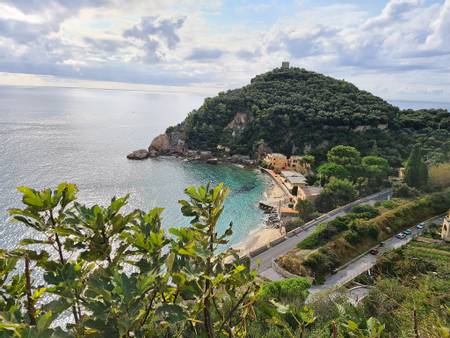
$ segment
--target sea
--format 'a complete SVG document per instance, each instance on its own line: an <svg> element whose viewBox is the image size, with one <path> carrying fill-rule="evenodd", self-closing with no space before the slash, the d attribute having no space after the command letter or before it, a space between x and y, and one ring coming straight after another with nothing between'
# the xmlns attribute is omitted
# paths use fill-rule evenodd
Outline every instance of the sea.
<svg viewBox="0 0 450 338"><path fill-rule="evenodd" d="M130 193L128 210L138 208L147 211L155 207L164 207L163 222L165 228L189 226L190 219L182 217L178 200L185 198L184 191L185 187L205 185L209 182L214 186L223 181L230 191L218 227L219 232L224 231L229 223L233 221L233 234L230 239L230 245L243 240L252 229L262 226L264 215L257 207L267 185L267 178L255 170L247 170L234 165L211 165L203 163L186 162L175 158L163 158L140 161L127 160L126 155L134 150L148 147L152 139L170 126L181 122L191 110L200 106L205 98L199 94L172 92L168 93L139 91L37 87L0 87L0 248L13 248L23 238L36 236L31 230L19 223L11 223L8 218L8 209L22 206L20 193L16 190L16 186L27 186L37 189L49 187L54 188L61 182L75 183L79 189L79 201L88 205L98 204L107 205L113 196L123 196Z"/></svg>
<svg viewBox="0 0 450 338"><path fill-rule="evenodd" d="M179 200L185 198L184 189L189 186L224 183L230 190L217 231L224 231L229 223L233 222L233 234L230 239L230 245L238 243L247 237L250 232L264 223L264 214L257 208L269 180L256 170L249 170L233 165L210 165L203 163L187 162L174 158L163 158L134 161L127 160L126 155L134 150L147 147L153 138L164 131L167 127L181 122L190 111L200 106L204 99L204 95L186 92L160 92L72 88L1 86L0 93L0 248L13 248L23 238L36 236L32 230L18 223L11 223L8 218L8 209L22 206L20 193L16 190L16 186L27 186L37 189L49 187L54 188L61 182L76 183L79 189L79 201L88 205L98 204L107 205L113 196L123 196L130 193L128 210L136 208L147 210L156 207L164 207L163 222L165 228L187 226L191 220L181 216ZM449 103L436 103L393 101L392 103L404 108L450 108Z"/></svg>

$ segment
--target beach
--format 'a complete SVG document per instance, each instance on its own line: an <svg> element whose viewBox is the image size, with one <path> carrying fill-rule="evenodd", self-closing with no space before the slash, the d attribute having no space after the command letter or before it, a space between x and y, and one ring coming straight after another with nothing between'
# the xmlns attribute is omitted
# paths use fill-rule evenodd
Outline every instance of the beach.
<svg viewBox="0 0 450 338"><path fill-rule="evenodd" d="M273 228L269 227L265 224L261 224L261 226L249 232L248 236L244 240L233 246L236 250L239 250L240 254L245 255L254 250L262 246L267 244L272 241L283 236L284 234L284 228ZM266 204L278 207L281 204L282 205L286 198L286 195L280 187L271 179L265 192L263 202Z"/></svg>

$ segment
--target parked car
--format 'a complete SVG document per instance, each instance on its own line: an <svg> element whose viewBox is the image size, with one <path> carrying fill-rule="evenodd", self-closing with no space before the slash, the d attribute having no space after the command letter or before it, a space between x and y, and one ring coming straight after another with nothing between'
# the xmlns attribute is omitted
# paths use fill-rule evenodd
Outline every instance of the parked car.
<svg viewBox="0 0 450 338"><path fill-rule="evenodd" d="M406 230L402 232L406 235L411 235L412 233L413 232L409 229L406 229Z"/></svg>
<svg viewBox="0 0 450 338"><path fill-rule="evenodd" d="M416 228L420 230L421 228L422 230L425 226L425 224L424 223L420 223L416 225Z"/></svg>
<svg viewBox="0 0 450 338"><path fill-rule="evenodd" d="M371 253L369 254L376 255L380 252L376 249L373 249L369 251Z"/></svg>
<svg viewBox="0 0 450 338"><path fill-rule="evenodd" d="M397 237L395 238L402 239L406 238L406 236L403 232L401 233L400 233L394 236Z"/></svg>
<svg viewBox="0 0 450 338"><path fill-rule="evenodd" d="M383 241L379 243L379 247L385 246L384 245L385 243Z"/></svg>

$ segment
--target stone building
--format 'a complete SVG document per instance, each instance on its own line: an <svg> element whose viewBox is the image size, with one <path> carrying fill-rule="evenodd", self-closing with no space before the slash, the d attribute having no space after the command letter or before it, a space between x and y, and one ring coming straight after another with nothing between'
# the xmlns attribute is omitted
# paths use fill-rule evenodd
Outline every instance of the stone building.
<svg viewBox="0 0 450 338"><path fill-rule="evenodd" d="M289 69L290 65L288 61L283 61L282 64L281 68L284 69Z"/></svg>
<svg viewBox="0 0 450 338"><path fill-rule="evenodd" d="M278 153L270 153L264 158L264 162L272 169L278 171L286 169L288 167L288 163L287 158L285 155Z"/></svg>

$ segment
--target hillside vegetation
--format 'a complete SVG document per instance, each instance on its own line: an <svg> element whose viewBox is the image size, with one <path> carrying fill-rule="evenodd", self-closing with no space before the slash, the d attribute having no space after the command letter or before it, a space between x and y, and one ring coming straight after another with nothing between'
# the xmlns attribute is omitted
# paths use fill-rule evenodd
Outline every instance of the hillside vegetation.
<svg viewBox="0 0 450 338"><path fill-rule="evenodd" d="M191 112L183 123L176 127L169 127L167 134L181 130L189 149L216 151L218 144L229 147L231 153L246 154L253 156L261 149L285 153L286 155L308 153L315 155L319 162L324 159L328 149L337 144L351 145L359 149L363 155L379 155L389 160L391 165L398 166L407 156L412 145L419 141L428 160L434 162L448 161L450 145L450 113L442 109L418 110L402 110L367 92L360 90L350 83L298 68L275 69L252 79L250 84L242 88L220 93L215 98L207 98L202 106Z"/></svg>

